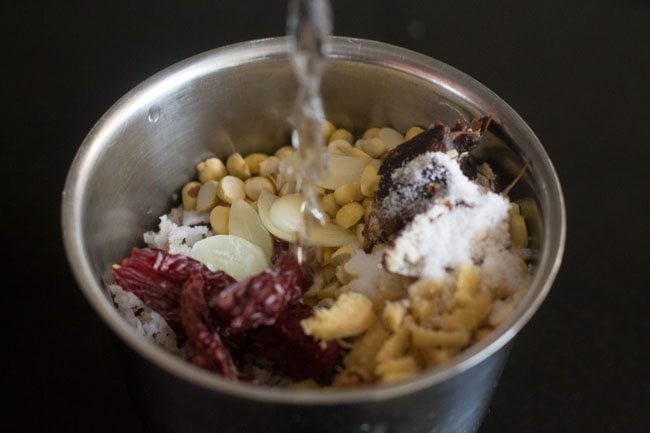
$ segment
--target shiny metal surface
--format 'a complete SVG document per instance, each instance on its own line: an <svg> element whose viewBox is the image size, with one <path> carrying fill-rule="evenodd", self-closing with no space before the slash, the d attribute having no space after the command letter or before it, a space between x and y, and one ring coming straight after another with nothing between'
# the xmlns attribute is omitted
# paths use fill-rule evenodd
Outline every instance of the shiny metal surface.
<svg viewBox="0 0 650 433"><path fill-rule="evenodd" d="M468 119L490 113L495 117L484 155L514 173L524 158L531 160L531 172L513 194L536 196L544 222L533 234L541 248L532 285L512 316L489 337L463 353L454 362L397 385L342 391L299 391L264 388L230 382L195 367L138 338L113 307L104 287L112 263L119 261L133 246L141 243L141 233L156 226L157 217L168 210L179 187L193 176L195 163L209 155L225 156L235 149L243 153L268 150L286 143L288 131L287 117L292 106L295 87L284 38L273 38L234 45L200 54L158 73L124 96L97 123L83 143L71 167L63 196L63 233L69 260L82 292L102 318L129 349L125 356L134 391L148 416L166 420L152 423L156 431L269 431L269 426L281 431L469 432L477 427L507 355L510 341L536 310L548 292L559 267L564 247L566 222L562 192L554 170L542 146L528 126L507 104L478 82L447 65L416 53L377 42L333 37L327 51L331 59L322 83L326 112L335 123L357 129L378 125L391 125L403 131L414 124L429 125L435 117L451 123L459 116ZM183 423L186 416L200 416L193 428Z"/></svg>

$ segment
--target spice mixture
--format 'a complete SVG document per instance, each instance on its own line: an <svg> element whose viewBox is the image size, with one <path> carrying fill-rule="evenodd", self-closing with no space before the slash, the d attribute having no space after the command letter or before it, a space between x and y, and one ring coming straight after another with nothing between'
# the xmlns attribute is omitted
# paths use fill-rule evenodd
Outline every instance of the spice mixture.
<svg viewBox="0 0 650 433"><path fill-rule="evenodd" d="M460 121L451 128L439 122L425 130L415 126L403 134L391 128L370 128L358 138L326 121L322 136L327 143L328 169L315 183L323 224L303 218L303 198L296 191L294 148L285 145L272 155L256 153L245 156L235 153L224 161L212 157L197 165L197 180L182 186L182 205L161 216L158 231L143 234L147 248L134 248L130 256L112 268L116 284L110 287L117 308L140 335L167 350L229 379L270 385L299 387L347 387L399 381L443 363L488 334L511 313L530 282L530 270L524 259L529 256L527 227L518 205L496 190L499 178L488 164L476 161L469 152L480 143L491 119L482 118L469 125ZM308 245L296 249L297 239L307 239Z"/></svg>

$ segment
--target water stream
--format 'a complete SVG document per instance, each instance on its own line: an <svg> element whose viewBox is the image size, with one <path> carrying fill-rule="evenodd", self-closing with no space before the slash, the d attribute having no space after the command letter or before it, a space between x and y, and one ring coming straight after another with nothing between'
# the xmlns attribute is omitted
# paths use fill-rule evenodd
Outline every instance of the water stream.
<svg viewBox="0 0 650 433"><path fill-rule="evenodd" d="M295 107L290 120L294 128L292 143L297 152L297 162L292 168L297 181L297 189L303 196L302 212L306 229L302 235L300 244L308 243L310 225L316 223L324 224L324 214L319 210L316 182L327 167L327 163L323 133L324 111L320 92L321 80L326 61L324 51L324 44L332 32L332 14L329 0L291 0L289 4L287 24L287 30L291 47L291 59L298 85ZM302 248L298 248L298 253L302 253Z"/></svg>

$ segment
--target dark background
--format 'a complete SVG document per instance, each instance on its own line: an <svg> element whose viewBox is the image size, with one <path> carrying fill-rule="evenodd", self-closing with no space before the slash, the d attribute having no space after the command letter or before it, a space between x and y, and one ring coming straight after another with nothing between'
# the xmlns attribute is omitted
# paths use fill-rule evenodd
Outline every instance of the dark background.
<svg viewBox="0 0 650 433"><path fill-rule="evenodd" d="M374 39L409 48L445 61L484 83L514 107L538 135L553 160L563 185L568 211L568 243L563 266L547 301L519 336L480 432L649 432L650 368L648 203L650 140L648 136L650 7L647 1L370 1L335 1L336 34ZM0 85L2 93L2 222L3 314L3 336L10 341L3 354L2 380L4 397L11 401L2 418L3 432L143 432L125 386L107 328L99 321L74 284L62 249L59 210L64 178L75 152L92 125L121 95L152 74L188 56L226 44L284 33L285 1L24 1L1 2L2 62Z"/></svg>

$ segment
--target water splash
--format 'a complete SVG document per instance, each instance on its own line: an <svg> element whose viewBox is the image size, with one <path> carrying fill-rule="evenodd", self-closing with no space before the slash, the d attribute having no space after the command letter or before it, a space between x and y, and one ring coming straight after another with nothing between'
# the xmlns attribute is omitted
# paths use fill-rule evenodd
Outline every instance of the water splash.
<svg viewBox="0 0 650 433"><path fill-rule="evenodd" d="M420 39L425 36L426 30L426 25L420 20L415 19L410 21L407 27L408 34L415 39Z"/></svg>
<svg viewBox="0 0 650 433"><path fill-rule="evenodd" d="M160 109L158 106L154 106L150 108L148 112L147 119L150 123L155 123L159 120L160 116Z"/></svg>

